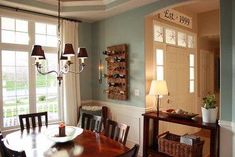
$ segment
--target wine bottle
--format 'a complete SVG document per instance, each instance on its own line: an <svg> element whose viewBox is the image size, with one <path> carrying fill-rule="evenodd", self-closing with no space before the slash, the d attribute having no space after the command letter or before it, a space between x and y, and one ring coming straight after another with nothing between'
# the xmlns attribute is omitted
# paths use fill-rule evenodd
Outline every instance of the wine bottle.
<svg viewBox="0 0 235 157"><path fill-rule="evenodd" d="M121 85L121 83L108 83L108 86L111 87L117 87Z"/></svg>
<svg viewBox="0 0 235 157"><path fill-rule="evenodd" d="M115 58L114 56L114 62L124 62L125 60L126 59L122 58L116 56Z"/></svg>
<svg viewBox="0 0 235 157"><path fill-rule="evenodd" d="M116 54L116 51L112 50L114 51L108 50L104 51L103 50L103 54L109 56L114 55L112 54Z"/></svg>
<svg viewBox="0 0 235 157"><path fill-rule="evenodd" d="M117 74L107 75L109 74L104 74L104 77L107 78L125 78L125 75L120 74L116 73Z"/></svg>

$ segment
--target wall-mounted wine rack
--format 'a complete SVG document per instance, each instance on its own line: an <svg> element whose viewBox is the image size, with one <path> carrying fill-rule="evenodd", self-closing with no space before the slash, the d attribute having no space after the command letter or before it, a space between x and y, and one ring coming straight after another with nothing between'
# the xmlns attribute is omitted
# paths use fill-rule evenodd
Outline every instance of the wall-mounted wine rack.
<svg viewBox="0 0 235 157"><path fill-rule="evenodd" d="M107 61L107 74L105 74L105 76L107 79L108 89L104 90L107 94L109 99L123 100L127 100L128 98L128 64L127 45L125 44L121 44L123 45L118 45L107 47L107 50L102 53L106 56L105 60Z"/></svg>

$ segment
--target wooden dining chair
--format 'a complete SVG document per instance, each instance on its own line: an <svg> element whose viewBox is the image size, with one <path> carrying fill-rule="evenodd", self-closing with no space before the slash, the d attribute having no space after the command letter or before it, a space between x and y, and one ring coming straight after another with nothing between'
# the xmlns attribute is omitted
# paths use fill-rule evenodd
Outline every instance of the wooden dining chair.
<svg viewBox="0 0 235 157"><path fill-rule="evenodd" d="M3 138L3 136L0 130L0 151L1 157L5 157L6 155L5 148L2 142Z"/></svg>
<svg viewBox="0 0 235 157"><path fill-rule="evenodd" d="M21 130L24 130L25 126L24 125L24 118L26 122L25 125L26 123L26 129L29 130L30 128L30 120L31 118L32 128L34 128L36 127L36 122L37 124L38 122L38 126L41 127L42 125L42 118L44 115L45 119L45 125L48 126L48 116L47 112L41 112L37 113L25 114L19 115L19 118ZM37 122L36 121L37 119Z"/></svg>
<svg viewBox="0 0 235 157"><path fill-rule="evenodd" d="M104 131L104 135L110 138L123 144L124 146L126 143L126 142L129 130L130 127L128 125L121 123L119 123L115 121L108 119L106 123L105 129Z"/></svg>
<svg viewBox="0 0 235 157"><path fill-rule="evenodd" d="M102 124L102 117L100 116L90 115L92 114L83 113L82 116L82 121L81 126L83 129L90 130L95 132L99 132L97 133L101 132Z"/></svg>
<svg viewBox="0 0 235 157"><path fill-rule="evenodd" d="M119 157L137 157L138 156L139 146L138 144L135 144L133 148L123 154L118 156Z"/></svg>

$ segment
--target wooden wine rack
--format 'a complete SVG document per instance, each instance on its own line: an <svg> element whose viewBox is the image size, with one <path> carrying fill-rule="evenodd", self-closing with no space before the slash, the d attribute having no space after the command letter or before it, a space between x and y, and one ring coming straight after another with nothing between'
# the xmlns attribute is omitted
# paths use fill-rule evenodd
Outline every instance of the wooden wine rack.
<svg viewBox="0 0 235 157"><path fill-rule="evenodd" d="M107 47L107 52L105 60L107 61L107 80L108 88L106 91L107 95L109 99L122 100L127 100L128 98L128 64L127 45L125 44L121 44L123 45L118 45Z"/></svg>

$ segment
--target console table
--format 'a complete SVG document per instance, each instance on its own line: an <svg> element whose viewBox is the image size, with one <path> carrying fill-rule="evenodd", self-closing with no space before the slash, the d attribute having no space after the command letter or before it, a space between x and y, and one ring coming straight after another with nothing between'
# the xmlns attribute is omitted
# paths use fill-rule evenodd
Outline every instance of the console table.
<svg viewBox="0 0 235 157"><path fill-rule="evenodd" d="M207 123L203 123L201 117L196 117L191 120L174 118L168 116L166 113L160 112L159 116L158 117L156 112L148 112L141 115L144 117L144 121L143 144L143 157L148 157L149 151L149 133L150 121L152 118L153 122L153 149L157 150L154 152L157 154L158 154L158 142L156 141L156 137L159 133L159 121L163 121L168 122L180 124L194 127L206 129L210 130L210 157L219 157L219 127L218 123L213 124ZM157 156L159 156L158 155L154 155Z"/></svg>

